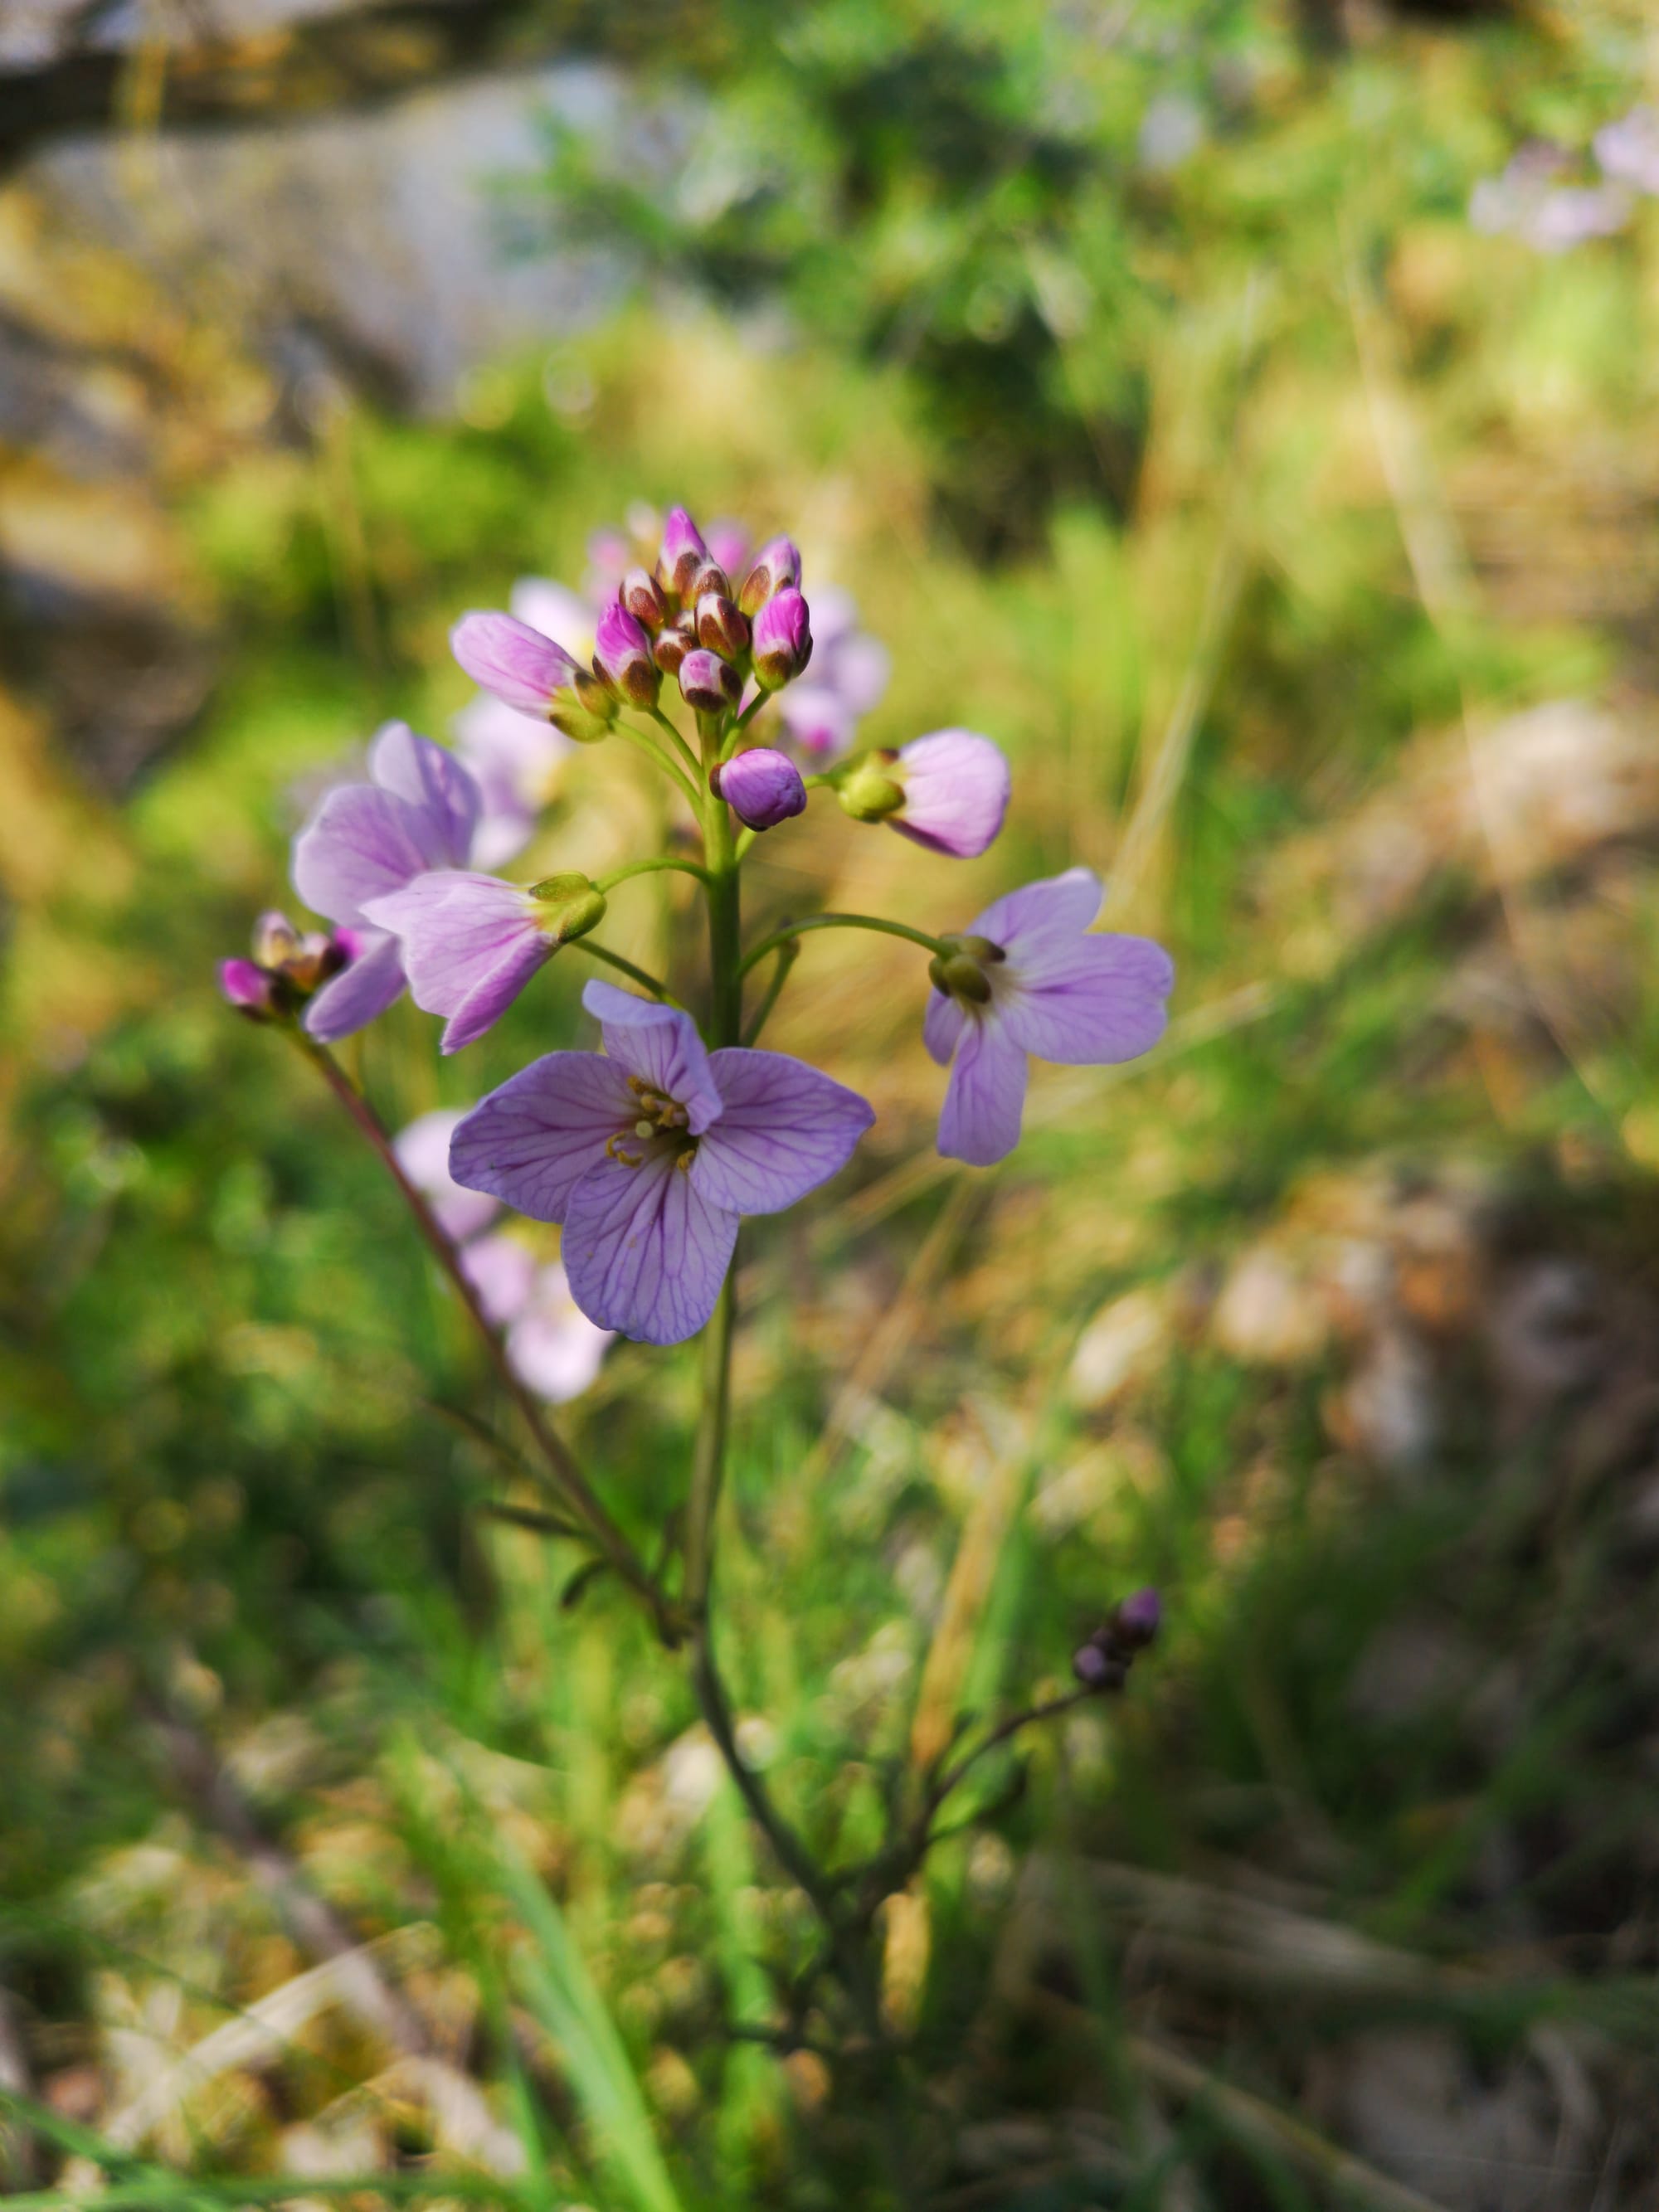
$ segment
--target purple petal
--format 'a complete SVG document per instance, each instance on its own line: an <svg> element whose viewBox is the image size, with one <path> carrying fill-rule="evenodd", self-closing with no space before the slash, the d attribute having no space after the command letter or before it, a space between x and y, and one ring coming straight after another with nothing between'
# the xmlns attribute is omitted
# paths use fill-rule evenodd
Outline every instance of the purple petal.
<svg viewBox="0 0 1659 2212"><path fill-rule="evenodd" d="M823 677L856 717L870 713L879 704L888 687L892 659L885 646L867 633L854 633L836 641L828 656Z"/></svg>
<svg viewBox="0 0 1659 2212"><path fill-rule="evenodd" d="M407 1125L393 1139L393 1151L406 1176L428 1200L441 1227L458 1244L478 1235L495 1218L499 1201L486 1194L460 1188L450 1176L448 1162L451 1140L467 1109L434 1109Z"/></svg>
<svg viewBox="0 0 1659 2212"><path fill-rule="evenodd" d="M669 1152L658 1148L635 1168L608 1158L580 1178L570 1194L562 1250L574 1297L594 1325L658 1345L680 1342L702 1329L712 1313L736 1243L738 1215L708 1202Z"/></svg>
<svg viewBox="0 0 1659 2212"><path fill-rule="evenodd" d="M384 726L373 742L368 759L373 782L405 801L412 811L411 832L422 848L427 867L465 866L468 860L471 838L480 810L480 794L474 779L453 753L413 732L405 723L395 722Z"/></svg>
<svg viewBox="0 0 1659 2212"><path fill-rule="evenodd" d="M892 827L927 848L958 858L977 857L989 847L1001 830L1010 796L1011 779L1006 758L991 740L969 731L953 729L931 733L900 749L898 778L905 792L902 809L888 817Z"/></svg>
<svg viewBox="0 0 1659 2212"><path fill-rule="evenodd" d="M971 923L969 933L979 934L1002 946L1012 960L1029 957L1047 944L1057 944L1082 935L1097 915L1103 890L1098 878L1088 868L1075 867L1058 876L1024 885L996 901Z"/></svg>
<svg viewBox="0 0 1659 2212"><path fill-rule="evenodd" d="M562 1221L573 1187L587 1170L604 1159L608 1139L632 1124L638 1110L621 1065L600 1054L565 1051L543 1056L484 1098L459 1125L450 1145L450 1170L456 1182L465 1188L488 1192L532 1218Z"/></svg>
<svg viewBox="0 0 1659 2212"><path fill-rule="evenodd" d="M251 960L241 957L224 960L220 964L219 973L221 993L233 1006L264 1011L269 1008L271 1000L271 980L265 971Z"/></svg>
<svg viewBox="0 0 1659 2212"><path fill-rule="evenodd" d="M376 931L365 933L358 957L308 1002L303 1019L304 1029L318 1042L330 1044L362 1028L396 1001L405 986L400 945L395 937Z"/></svg>
<svg viewBox="0 0 1659 2212"><path fill-rule="evenodd" d="M687 1109L690 1133L699 1137L721 1114L722 1100L709 1068L708 1058L690 1015L635 995L596 979L584 986L583 1004L600 1022L606 1051L625 1075L632 1073Z"/></svg>
<svg viewBox="0 0 1659 2212"><path fill-rule="evenodd" d="M1026 956L1004 987L998 971L992 971L997 1016L1014 1042L1042 1059L1062 1064L1103 1064L1127 1060L1149 1049L1163 1033L1168 1018L1164 1002L1174 983L1174 965L1163 948L1144 937L1103 933L1073 939L1068 945Z"/></svg>
<svg viewBox="0 0 1659 2212"><path fill-rule="evenodd" d="M981 1018L966 1024L951 1069L939 1124L938 1148L941 1155L978 1165L992 1165L1012 1152L1018 1142L1027 1080L1026 1056L994 1018Z"/></svg>
<svg viewBox="0 0 1659 2212"><path fill-rule="evenodd" d="M711 1054L709 1066L724 1102L721 1115L702 1139L690 1176L695 1188L713 1204L744 1215L782 1211L838 1171L876 1118L866 1100L801 1060L777 1053L731 1047Z"/></svg>
<svg viewBox="0 0 1659 2212"><path fill-rule="evenodd" d="M770 747L753 747L738 753L712 772L711 784L717 796L726 800L743 823L758 831L769 829L805 811L808 796L798 768L786 755Z"/></svg>
<svg viewBox="0 0 1659 2212"><path fill-rule="evenodd" d="M331 791L295 842L291 871L295 885L309 907L338 923L359 922L367 900L397 890L428 866L412 808L392 793L364 785L350 785Z"/></svg>
<svg viewBox="0 0 1659 2212"><path fill-rule="evenodd" d="M479 1237L465 1246L459 1256L460 1267L474 1289L488 1321L498 1329L517 1320L530 1302L537 1273L533 1254L514 1237L503 1232Z"/></svg>
<svg viewBox="0 0 1659 2212"><path fill-rule="evenodd" d="M837 694L823 684L816 682L807 684L797 684L779 695L777 706L790 735L812 767L820 767L842 756L853 744L855 725L854 713Z"/></svg>
<svg viewBox="0 0 1659 2212"><path fill-rule="evenodd" d="M574 678L577 665L563 648L529 624L500 611L475 611L464 616L451 631L451 649L458 663L483 688L520 711L545 716L554 695Z"/></svg>
<svg viewBox="0 0 1659 2212"><path fill-rule="evenodd" d="M960 1003L947 994L932 989L924 1017L923 1040L929 1054L940 1066L948 1065L959 1041L967 1016Z"/></svg>
<svg viewBox="0 0 1659 2212"><path fill-rule="evenodd" d="M412 994L422 1010L450 1017L442 1041L443 1052L454 1052L484 1033L550 956L555 947L538 923L537 910L523 888L491 877L464 871L438 871L423 875L400 891L371 902L370 920L398 933Z"/></svg>
<svg viewBox="0 0 1659 2212"><path fill-rule="evenodd" d="M553 640L567 643L570 653L590 651L595 617L594 610L579 594L555 580L526 576L514 582L507 603L513 617Z"/></svg>
<svg viewBox="0 0 1659 2212"><path fill-rule="evenodd" d="M596 1378L613 1334L592 1324L574 1304L563 1266L554 1264L538 1271L527 1308L510 1329L507 1346L508 1357L520 1378L541 1397L555 1403L564 1403L580 1395Z"/></svg>

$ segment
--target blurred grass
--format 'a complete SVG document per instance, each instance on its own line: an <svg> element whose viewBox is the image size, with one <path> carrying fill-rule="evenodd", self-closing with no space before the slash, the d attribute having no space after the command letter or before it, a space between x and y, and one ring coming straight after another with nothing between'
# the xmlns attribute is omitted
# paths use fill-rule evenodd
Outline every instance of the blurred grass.
<svg viewBox="0 0 1659 2212"><path fill-rule="evenodd" d="M914 2027L919 2159L960 2139L945 2202L1286 2206L1352 2195L1381 2204L1385 2169L1447 2205L1637 2203L1654 2142L1655 1170L1658 1162L1652 450L1659 226L1546 262L1467 229L1469 180L1508 150L1502 127L1545 122L1566 134L1607 112L1608 78L1502 27L1468 42L1423 33L1285 82L1254 134L1211 146L1169 185L1168 230L1145 234L1146 425L1134 493L1122 514L1062 492L1033 549L988 569L935 499L939 449L901 372L823 346L762 349L712 316L634 312L558 356L592 402L575 418L548 403L542 362L503 364L475 391L472 423L410 423L347 404L286 449L228 441L180 471L172 514L179 555L225 641L221 683L200 725L122 806L90 797L23 702L3 702L9 823L0 840L10 906L0 1223L0 1973L36 2087L93 2131L179 2051L311 1963L268 1887L201 1814L156 1717L183 1716L218 1746L260 1821L362 1942L438 1932L394 1972L422 2026L422 2057L486 2085L486 2108L522 2148L514 2164L471 2108L400 2074L381 2034L338 2008L307 2019L279 2063L245 2067L191 2090L144 2154L216 2179L149 2201L235 2202L285 2160L320 2189L383 2169L403 2188L673 2204L880 2203L879 2087L724 2033L777 2016L775 1994L808 1964L811 1931L757 1854L673 1668L602 1583L565 1610L572 1561L485 1520L498 1476L427 1401L478 1404L471 1351L371 1164L269 1038L216 1004L212 967L283 877L295 783L340 759L392 712L441 732L465 692L443 637L467 605L496 604L518 573L576 579L586 535L633 497L792 527L894 649L893 690L866 733L981 726L1008 746L1018 802L986 860L963 867L816 817L756 856L757 922L814 897L959 924L1008 881L1082 860L1112 872L1115 921L1157 930L1181 970L1170 1042L1128 1071L1048 1071L1033 1084L1029 1135L994 1176L969 1176L930 1152L939 1076L915 1035L922 980L905 952L819 938L805 947L771 1042L825 1062L876 1103L877 1130L842 1183L746 1249L736 1463L721 1539L731 1670L753 1753L817 1844L839 1858L878 1843L907 1748L1063 1676L1076 1638L1126 1586L1156 1580L1171 1596L1171 1632L1122 1706L1080 1717L988 1779L985 1832L945 1844L888 1929L888 2001ZM569 1426L617 1510L653 1541L680 1494L696 1355L619 1349ZM476 1095L577 1030L578 961L457 1065L407 1007L362 1043L362 1071L391 1121ZM654 835L654 796L606 749L580 754L527 866L599 869ZM631 887L614 940L635 957L673 962L684 908L660 879ZM1363 2161L1336 2173L1273 2115L1291 2111ZM1565 714L1553 752L1513 719ZM1432 2054L1428 2080L1400 2073L1401 2039Z"/></svg>

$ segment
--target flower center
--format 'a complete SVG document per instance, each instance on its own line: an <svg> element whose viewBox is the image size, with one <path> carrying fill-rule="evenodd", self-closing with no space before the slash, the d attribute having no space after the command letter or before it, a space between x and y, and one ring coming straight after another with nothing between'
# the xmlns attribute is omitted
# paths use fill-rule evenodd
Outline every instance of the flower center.
<svg viewBox="0 0 1659 2212"><path fill-rule="evenodd" d="M605 1153L625 1167L635 1168L643 1164L648 1150L654 1144L670 1147L677 1170L688 1173L697 1152L697 1139L688 1132L686 1109L641 1078L630 1075L627 1085L637 1109L636 1119L606 1140Z"/></svg>

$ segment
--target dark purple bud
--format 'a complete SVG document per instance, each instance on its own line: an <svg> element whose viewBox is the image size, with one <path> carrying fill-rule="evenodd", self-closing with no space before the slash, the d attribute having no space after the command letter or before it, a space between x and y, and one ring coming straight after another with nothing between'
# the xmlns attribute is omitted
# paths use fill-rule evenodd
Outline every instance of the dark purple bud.
<svg viewBox="0 0 1659 2212"><path fill-rule="evenodd" d="M752 638L755 673L763 690L779 690L803 671L811 659L811 640L808 605L797 588L787 586L764 603L754 619Z"/></svg>
<svg viewBox="0 0 1659 2212"><path fill-rule="evenodd" d="M653 659L650 638L640 623L621 605L608 605L599 622L593 659L594 672L603 685L617 697L647 708L656 703L661 674Z"/></svg>
<svg viewBox="0 0 1659 2212"><path fill-rule="evenodd" d="M696 603L697 636L702 646L734 661L749 647L750 625L732 599L714 591L702 594Z"/></svg>
<svg viewBox="0 0 1659 2212"><path fill-rule="evenodd" d="M708 548L695 522L683 507L672 507L665 519L657 575L663 586L684 600L697 572L708 560Z"/></svg>
<svg viewBox="0 0 1659 2212"><path fill-rule="evenodd" d="M741 682L736 671L717 654L705 648L688 653L678 669L679 689L687 702L700 713L720 714L737 704L741 693Z"/></svg>
<svg viewBox="0 0 1659 2212"><path fill-rule="evenodd" d="M1163 1614L1162 1601L1157 1589L1147 1587L1136 1591L1119 1603L1113 1614L1111 1626L1114 1642L1131 1652L1141 1650L1152 1643L1160 1630Z"/></svg>
<svg viewBox="0 0 1659 2212"><path fill-rule="evenodd" d="M1124 1662L1113 1656L1092 1639L1080 1646L1073 1655L1073 1671L1077 1680L1086 1690L1105 1692L1121 1689L1127 1680L1128 1669Z"/></svg>
<svg viewBox="0 0 1659 2212"><path fill-rule="evenodd" d="M681 617L679 622L663 629L653 644L653 655L658 665L665 674L676 675L687 656L697 647L694 631L684 626L689 617Z"/></svg>
<svg viewBox="0 0 1659 2212"><path fill-rule="evenodd" d="M239 1012L257 1021L272 1018L276 1012L273 976L247 957L222 961L219 971L220 988L226 1000Z"/></svg>
<svg viewBox="0 0 1659 2212"><path fill-rule="evenodd" d="M798 769L784 754L770 748L753 748L739 753L710 772L710 787L717 797L724 799L747 828L764 831L805 811L807 793Z"/></svg>
<svg viewBox="0 0 1659 2212"><path fill-rule="evenodd" d="M629 569L623 580L618 596L622 606L650 632L657 631L667 618L667 605L660 587L647 570L641 567Z"/></svg>
<svg viewBox="0 0 1659 2212"><path fill-rule="evenodd" d="M687 604L694 607L704 595L713 592L729 598L732 596L731 582L724 569L713 562L706 562L696 572L684 597Z"/></svg>
<svg viewBox="0 0 1659 2212"><path fill-rule="evenodd" d="M743 581L738 600L742 611L752 618L766 603L785 588L799 589L801 573L800 556L796 546L787 536L775 538L760 550Z"/></svg>

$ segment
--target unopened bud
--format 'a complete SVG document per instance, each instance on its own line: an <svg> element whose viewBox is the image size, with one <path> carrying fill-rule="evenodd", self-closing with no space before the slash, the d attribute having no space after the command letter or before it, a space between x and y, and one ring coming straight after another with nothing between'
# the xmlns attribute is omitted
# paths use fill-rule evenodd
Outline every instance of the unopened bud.
<svg viewBox="0 0 1659 2212"><path fill-rule="evenodd" d="M665 674L676 675L687 656L697 647L695 635L684 624L688 618L683 617L674 624L665 628L659 633L653 645L653 655L658 665Z"/></svg>
<svg viewBox="0 0 1659 2212"><path fill-rule="evenodd" d="M579 872L564 872L544 878L529 887L528 896L541 908L539 921L543 933L556 946L588 933L603 918L606 910L606 899L588 878Z"/></svg>
<svg viewBox="0 0 1659 2212"><path fill-rule="evenodd" d="M726 572L717 562L708 561L698 569L684 595L687 604L694 606L704 595L712 592L729 598L732 596L731 582Z"/></svg>
<svg viewBox="0 0 1659 2212"><path fill-rule="evenodd" d="M741 683L737 672L714 652L701 648L687 653L678 672L680 690L688 704L700 713L720 714L737 704L741 694Z"/></svg>
<svg viewBox="0 0 1659 2212"><path fill-rule="evenodd" d="M988 1002L992 994L990 983L979 963L969 955L959 953L944 957L935 955L929 962L929 977L938 990L955 998L981 1005Z"/></svg>
<svg viewBox="0 0 1659 2212"><path fill-rule="evenodd" d="M254 1021L267 1021L276 1018L275 979L253 961L246 957L222 961L219 971L220 988L224 998L237 1011Z"/></svg>
<svg viewBox="0 0 1659 2212"><path fill-rule="evenodd" d="M734 662L748 649L750 629L747 620L730 598L714 591L703 593L696 601L696 625L698 640L702 646Z"/></svg>
<svg viewBox="0 0 1659 2212"><path fill-rule="evenodd" d="M810 659L812 647L808 604L797 589L787 586L764 603L754 618L752 637L755 673L763 690L779 690L805 669Z"/></svg>
<svg viewBox="0 0 1659 2212"><path fill-rule="evenodd" d="M1113 1613L1110 1627L1115 1643L1131 1651L1138 1651L1151 1644L1159 1632L1163 1614L1162 1597L1155 1588L1142 1588L1121 1601Z"/></svg>
<svg viewBox="0 0 1659 2212"><path fill-rule="evenodd" d="M656 580L643 568L633 568L624 575L617 595L622 606L648 631L656 632L667 619L668 611L665 597Z"/></svg>
<svg viewBox="0 0 1659 2212"><path fill-rule="evenodd" d="M718 798L724 799L744 825L758 831L768 830L805 811L808 795L798 769L784 754L772 748L758 747L746 750L711 771L709 786Z"/></svg>
<svg viewBox="0 0 1659 2212"><path fill-rule="evenodd" d="M276 968L299 955L301 939L287 916L278 910L269 910L257 919L252 935L252 960L259 968Z"/></svg>
<svg viewBox="0 0 1659 2212"><path fill-rule="evenodd" d="M617 701L608 689L589 672L577 669L568 684L556 692L547 716L554 726L576 742L591 743L602 739L609 732L617 713Z"/></svg>
<svg viewBox="0 0 1659 2212"><path fill-rule="evenodd" d="M836 785L837 798L844 811L854 819L869 823L881 821L903 805L904 788L888 771L896 756L889 752L874 752L854 763Z"/></svg>
<svg viewBox="0 0 1659 2212"><path fill-rule="evenodd" d="M1079 1682L1087 1690L1106 1692L1121 1689L1127 1680L1128 1667L1124 1662L1113 1656L1091 1640L1079 1647L1073 1655L1073 1671Z"/></svg>
<svg viewBox="0 0 1659 2212"><path fill-rule="evenodd" d="M738 599L742 611L751 618L783 588L799 589L801 573L800 556L794 544L786 537L775 538L761 549L744 580Z"/></svg>
<svg viewBox="0 0 1659 2212"><path fill-rule="evenodd" d="M652 656L651 639L637 619L619 604L606 608L599 623L593 659L594 674L616 697L645 708L656 704L661 674Z"/></svg>
<svg viewBox="0 0 1659 2212"><path fill-rule="evenodd" d="M708 562L708 550L695 522L683 507L672 507L665 520L662 543L657 572L659 583L678 598L684 600L698 570Z"/></svg>

